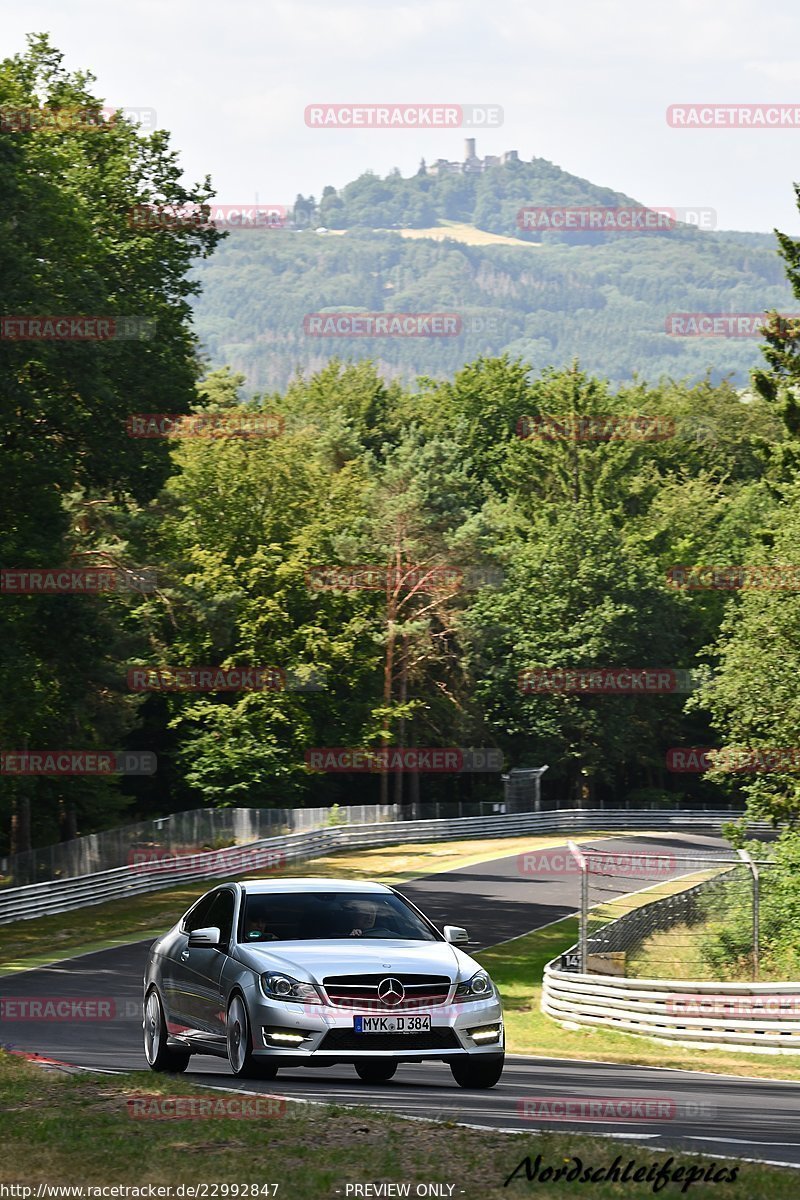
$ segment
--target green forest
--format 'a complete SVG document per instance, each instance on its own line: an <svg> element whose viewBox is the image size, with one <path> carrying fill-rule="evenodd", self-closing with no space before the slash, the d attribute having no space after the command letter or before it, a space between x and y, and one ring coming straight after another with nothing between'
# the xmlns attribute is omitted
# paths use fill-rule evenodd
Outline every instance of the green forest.
<svg viewBox="0 0 800 1200"><path fill-rule="evenodd" d="M750 800L753 812L792 822L800 806L796 772L677 774L666 766L672 747L790 747L800 745L800 593L784 589L675 586L675 566L800 566L800 336L785 322L768 335L748 387L724 375L745 371L743 344L696 342L668 376L624 378L635 341L642 365L668 353L642 329L658 307L691 310L725 295L728 307L759 311L800 296L800 245L779 236L779 256L758 242L693 233L638 245L620 238L595 246L480 250L365 233L334 239L247 234L222 240L213 228L132 228L126 214L142 204L204 204L213 193L208 179L187 189L167 133L143 134L127 120L104 121L90 75L69 73L46 39L36 38L26 53L0 63L0 105L79 107L97 114L95 127L0 132L0 258L6 314L109 314L150 320L152 339L69 342L0 339L0 386L3 408L2 569L80 567L151 572L158 584L146 592L0 595L0 739L4 752L48 749L151 751L159 764L153 776L4 776L0 798L0 852L16 851L143 816L208 805L286 806L377 802L501 794L499 775L319 774L305 764L313 747L486 747L501 751L505 768L548 764L548 799L577 805ZM352 303L382 309L389 280L399 308L449 309L473 296L519 322L505 354L475 344L422 365L422 377L409 382L384 350L350 363L345 350L281 384L261 375L289 363L280 341L307 310ZM693 670L695 689L685 694L623 695L531 694L518 686L521 671L581 667ZM293 685L254 691L141 693L128 686L133 668L278 667ZM659 419L667 437L521 437L540 418L609 426L642 416ZM143 412L206 416L214 436L130 437L130 417ZM316 587L313 571L364 564L388 569L385 588ZM270 436L239 436L232 427L239 417L264 418ZM472 216L490 205L480 180ZM560 365L546 365L557 325ZM409 568L416 585L396 582Z"/></svg>

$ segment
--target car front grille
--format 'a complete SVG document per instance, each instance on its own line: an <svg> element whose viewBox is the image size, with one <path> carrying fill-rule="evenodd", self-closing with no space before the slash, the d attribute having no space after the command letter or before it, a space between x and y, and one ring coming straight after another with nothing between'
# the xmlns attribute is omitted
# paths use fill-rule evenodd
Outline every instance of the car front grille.
<svg viewBox="0 0 800 1200"><path fill-rule="evenodd" d="M410 1034L384 1033L380 1034L358 1034L350 1029L335 1029L329 1031L318 1048L321 1051L401 1051L430 1050L457 1050L462 1048L454 1030L448 1027L433 1029L426 1033Z"/></svg>
<svg viewBox="0 0 800 1200"><path fill-rule="evenodd" d="M445 1004L452 985L449 977L421 974L395 973L387 970L381 974L368 974L328 977L323 980L323 986L331 1004L342 1007L387 1011L401 1011L408 1008L429 1007ZM398 1005L385 1005L378 995L378 986L388 978L398 980L403 986L406 998Z"/></svg>

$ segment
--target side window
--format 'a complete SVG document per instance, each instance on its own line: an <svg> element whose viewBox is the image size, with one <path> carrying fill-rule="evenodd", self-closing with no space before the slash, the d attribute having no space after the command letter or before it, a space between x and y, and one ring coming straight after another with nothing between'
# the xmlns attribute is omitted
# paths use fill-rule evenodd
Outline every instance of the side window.
<svg viewBox="0 0 800 1200"><path fill-rule="evenodd" d="M227 944L231 939L234 911L234 895L229 891L225 890L214 894L213 901L204 923L209 926L215 926L220 929L221 937L221 942Z"/></svg>
<svg viewBox="0 0 800 1200"><path fill-rule="evenodd" d="M189 912L184 919L182 926L183 932L189 933L196 929L202 928L207 926L212 923L207 918L213 903L217 897L217 893L204 896Z"/></svg>

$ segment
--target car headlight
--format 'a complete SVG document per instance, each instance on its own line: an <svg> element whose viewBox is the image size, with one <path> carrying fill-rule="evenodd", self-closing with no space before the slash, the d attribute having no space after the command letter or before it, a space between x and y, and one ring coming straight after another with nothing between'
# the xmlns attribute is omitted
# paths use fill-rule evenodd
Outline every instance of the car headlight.
<svg viewBox="0 0 800 1200"><path fill-rule="evenodd" d="M288 1002L323 1003L322 998L314 985L299 981L286 974L274 972L269 972L261 975L261 985L265 995L271 999L283 1000Z"/></svg>
<svg viewBox="0 0 800 1200"><path fill-rule="evenodd" d="M479 971L467 981L459 983L456 988L455 995L455 1000L468 1000L488 997L493 994L493 986L490 978L486 972Z"/></svg>

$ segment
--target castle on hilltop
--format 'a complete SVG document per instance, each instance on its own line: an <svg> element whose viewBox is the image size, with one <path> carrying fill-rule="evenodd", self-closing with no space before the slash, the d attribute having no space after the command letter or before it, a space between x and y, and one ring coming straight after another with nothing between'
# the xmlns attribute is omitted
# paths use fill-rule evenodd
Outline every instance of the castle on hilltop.
<svg viewBox="0 0 800 1200"><path fill-rule="evenodd" d="M468 137L465 141L465 154L463 162L454 162L440 158L426 168L428 174L432 175L447 174L460 174L483 173L491 167L519 161L519 156L516 150L505 151L501 156L489 155L481 159L475 154L476 139Z"/></svg>

